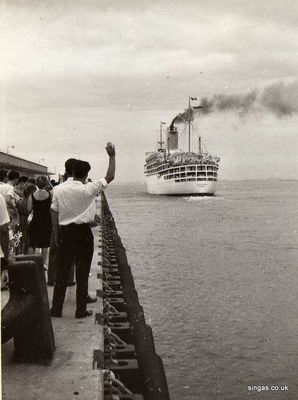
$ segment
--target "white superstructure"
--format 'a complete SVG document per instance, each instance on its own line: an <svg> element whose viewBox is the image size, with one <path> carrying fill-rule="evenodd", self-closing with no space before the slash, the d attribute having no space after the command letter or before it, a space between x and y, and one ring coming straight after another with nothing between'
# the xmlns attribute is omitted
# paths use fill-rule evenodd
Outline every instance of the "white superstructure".
<svg viewBox="0 0 298 400"><path fill-rule="evenodd" d="M147 192L153 194L182 195L215 195L218 172L218 158L213 158L209 156L197 158L195 153L180 152L179 154L166 154L165 152L157 151L147 156L144 172L146 177L147 185Z"/></svg>

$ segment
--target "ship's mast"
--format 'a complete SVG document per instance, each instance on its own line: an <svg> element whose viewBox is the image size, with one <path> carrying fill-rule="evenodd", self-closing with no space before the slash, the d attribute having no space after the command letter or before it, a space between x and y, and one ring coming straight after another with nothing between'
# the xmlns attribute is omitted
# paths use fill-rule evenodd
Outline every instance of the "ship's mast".
<svg viewBox="0 0 298 400"><path fill-rule="evenodd" d="M158 142L159 146L158 150L163 150L163 143L164 145L162 134L162 125L167 123L160 121L160 141Z"/></svg>
<svg viewBox="0 0 298 400"><path fill-rule="evenodd" d="M203 107L201 106L191 107L191 100L197 100L197 97L193 97L189 96L188 115L188 120L187 118L188 124L188 152L192 151L191 150L191 124L193 113L191 110L200 109ZM200 153L201 155L201 138L199 138Z"/></svg>
<svg viewBox="0 0 298 400"><path fill-rule="evenodd" d="M191 117L190 104L191 98L189 95L189 99L188 116L188 152L190 152L191 140Z"/></svg>

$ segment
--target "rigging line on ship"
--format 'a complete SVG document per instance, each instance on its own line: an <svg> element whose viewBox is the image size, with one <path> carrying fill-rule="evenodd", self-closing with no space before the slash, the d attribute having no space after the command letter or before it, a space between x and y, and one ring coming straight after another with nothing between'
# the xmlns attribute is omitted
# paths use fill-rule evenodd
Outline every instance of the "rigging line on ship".
<svg viewBox="0 0 298 400"><path fill-rule="evenodd" d="M195 133L198 140L199 141L201 141L202 149L203 147L208 154L209 154L209 152L205 143L200 135L198 131L198 127L196 125L195 121L192 121L192 125L194 133Z"/></svg>

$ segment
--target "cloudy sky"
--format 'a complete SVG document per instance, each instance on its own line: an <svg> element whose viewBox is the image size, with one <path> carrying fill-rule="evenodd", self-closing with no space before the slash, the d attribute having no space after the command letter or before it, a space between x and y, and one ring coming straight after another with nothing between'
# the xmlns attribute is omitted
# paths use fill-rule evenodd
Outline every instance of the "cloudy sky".
<svg viewBox="0 0 298 400"><path fill-rule="evenodd" d="M36 161L42 160L52 170L62 171L64 160L72 156L89 160L92 166L92 177L104 175L107 161L104 149L106 141L113 141L117 148L118 167L117 176L118 182L143 179L144 152L153 150L157 139L160 121L169 122L187 107L188 96L203 98L213 105L209 112L196 118L196 125L209 151L221 157L220 175L221 179L243 179L277 177L297 178L298 166L298 76L298 2L294 0L231 1L211 0L132 1L28 0L1 0L1 150L6 151L8 146L16 146L9 153ZM247 99L253 99L248 106Z"/></svg>

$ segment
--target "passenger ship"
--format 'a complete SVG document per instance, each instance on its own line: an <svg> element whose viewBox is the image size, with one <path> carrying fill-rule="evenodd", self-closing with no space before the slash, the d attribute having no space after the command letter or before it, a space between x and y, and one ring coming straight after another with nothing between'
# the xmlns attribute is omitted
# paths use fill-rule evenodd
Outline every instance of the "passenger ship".
<svg viewBox="0 0 298 400"><path fill-rule="evenodd" d="M191 142L195 110L203 107L191 107L191 100L197 100L189 97L189 108L183 113L175 117L166 132L166 146L163 140L163 133L162 129L164 122L160 122L160 139L158 142L158 147L156 151L146 153L146 158L144 168L147 184L147 192L152 194L167 195L199 195L212 196L215 194L218 175L218 169L219 157L210 155L203 143L201 137L198 138L198 152L191 151ZM179 134L177 125L182 122L185 128L188 128L188 151L179 150Z"/></svg>

